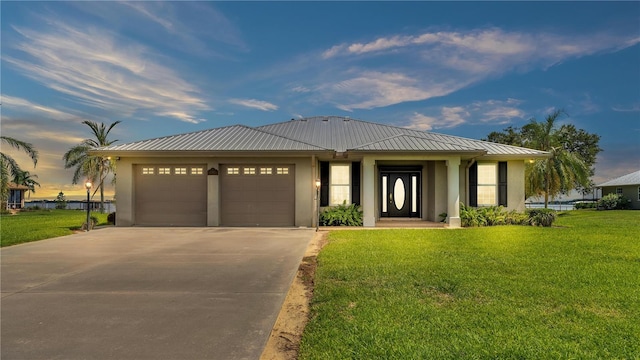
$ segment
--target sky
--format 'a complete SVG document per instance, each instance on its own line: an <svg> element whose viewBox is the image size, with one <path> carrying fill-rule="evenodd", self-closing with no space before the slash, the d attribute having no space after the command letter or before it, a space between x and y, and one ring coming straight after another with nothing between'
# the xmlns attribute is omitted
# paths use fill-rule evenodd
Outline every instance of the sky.
<svg viewBox="0 0 640 360"><path fill-rule="evenodd" d="M41 185L31 199L54 199L61 190L70 199L81 199L86 193L82 184L72 185L73 169L64 169L63 153L91 135L83 120L108 123L123 121L110 132L110 139L123 143L237 124L256 126L316 115L334 115L482 140L491 132L525 125L533 118L540 121L557 108L567 112L558 125L567 124L601 136L594 181L598 183L640 170L640 2L161 2L29 2L1 1L1 134L32 143L41 154L35 169L26 156L2 144L2 150L15 158L23 169L37 175ZM113 186L107 186L107 198L113 197Z"/></svg>

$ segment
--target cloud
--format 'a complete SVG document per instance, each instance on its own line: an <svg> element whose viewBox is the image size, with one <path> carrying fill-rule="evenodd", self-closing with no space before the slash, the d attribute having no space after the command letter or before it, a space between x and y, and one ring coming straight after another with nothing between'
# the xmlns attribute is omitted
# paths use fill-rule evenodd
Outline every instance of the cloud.
<svg viewBox="0 0 640 360"><path fill-rule="evenodd" d="M105 30L92 27L76 27L58 20L48 19L49 28L38 30L13 27L22 36L20 41L12 46L26 56L17 57L10 55L4 56L3 60L20 71L24 75L50 88L71 96L76 102L93 107L115 112L122 116L130 116L139 112L172 117L184 122L196 123L202 121L197 118L197 112L210 109L205 100L199 96L200 90L184 79L172 69L157 62L157 56L146 47L126 41Z"/></svg>
<svg viewBox="0 0 640 360"><path fill-rule="evenodd" d="M496 27L451 31L432 31L413 34L393 34L372 39L368 41L336 44L321 52L322 64L333 69L323 73L320 86L312 87L315 91L320 92L323 98L341 110L368 109L388 106L410 101L419 101L449 94L471 85L515 71L520 72L548 68L562 62L598 53L617 51L638 43L637 35L622 35L606 31L576 34L566 33L509 31ZM514 107L496 108L485 114L485 121L494 121L522 116L522 112ZM366 70L353 65L366 63Z"/></svg>
<svg viewBox="0 0 640 360"><path fill-rule="evenodd" d="M408 101L417 101L448 94L458 89L461 84L439 83L431 83L418 80L414 77L398 72L386 73L371 71L364 71L351 78L332 84L327 84L319 88L328 97L334 99L337 107L348 112L357 109L369 109L387 106Z"/></svg>
<svg viewBox="0 0 640 360"><path fill-rule="evenodd" d="M640 104L636 103L629 106L613 106L612 109L613 111L620 112L640 112Z"/></svg>
<svg viewBox="0 0 640 360"><path fill-rule="evenodd" d="M517 107L523 102L517 99L510 98L506 100L491 100L474 102L469 108L474 113L480 114L480 121L484 123L504 124L509 123L515 118L521 119L525 117L525 112L521 109Z"/></svg>
<svg viewBox="0 0 640 360"><path fill-rule="evenodd" d="M26 112L32 114L37 114L46 118L46 119L50 119L62 121L69 121L81 119L81 116L73 114L47 106L35 103L26 99L6 95L2 93L2 106L3 110L22 112Z"/></svg>
<svg viewBox="0 0 640 360"><path fill-rule="evenodd" d="M279 108L277 105L264 101L252 99L230 99L229 102L233 104L239 105L264 111L273 111Z"/></svg>
<svg viewBox="0 0 640 360"><path fill-rule="evenodd" d="M452 128L458 126L467 122L466 118L470 116L469 112L465 107L459 106L453 107L441 107L439 116L429 116L416 112L410 117L409 123L406 127L417 130L430 130L434 128Z"/></svg>
<svg viewBox="0 0 640 360"><path fill-rule="evenodd" d="M414 112L410 119L410 123L406 127L411 129L424 131L431 130L438 121L438 119L434 117L424 115L417 112Z"/></svg>

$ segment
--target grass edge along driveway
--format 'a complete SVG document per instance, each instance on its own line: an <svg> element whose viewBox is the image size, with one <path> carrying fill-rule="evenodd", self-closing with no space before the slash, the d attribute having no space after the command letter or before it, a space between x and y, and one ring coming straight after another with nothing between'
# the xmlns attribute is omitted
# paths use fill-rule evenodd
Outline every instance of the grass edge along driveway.
<svg viewBox="0 0 640 360"><path fill-rule="evenodd" d="M529 359L566 358L594 359L599 358L637 359L640 353L640 240L640 211L572 211L560 217L554 228L511 226L448 230L388 230L331 232L329 244L319 254L310 321L305 329L300 350L300 359L413 359L508 358Z"/></svg>

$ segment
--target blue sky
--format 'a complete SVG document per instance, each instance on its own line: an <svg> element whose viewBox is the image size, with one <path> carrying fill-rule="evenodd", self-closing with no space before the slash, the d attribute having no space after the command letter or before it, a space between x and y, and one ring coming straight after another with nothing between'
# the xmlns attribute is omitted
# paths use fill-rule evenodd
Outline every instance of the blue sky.
<svg viewBox="0 0 640 360"><path fill-rule="evenodd" d="M80 185L71 185L72 171L63 169L62 153L90 135L82 120L110 123L118 119L124 121L113 129L111 138L126 142L235 124L254 126L314 115L335 115L479 139L510 126L524 126L533 116L540 121L555 108L563 108L569 115L561 120L602 137L594 181L600 182L640 169L640 2L634 2L140 2L1 2L2 134L33 143L40 152L39 164L34 170L26 157L3 146L2 151L13 155L24 168L38 175L41 186L32 199L53 198L62 190L70 199L84 194Z"/></svg>

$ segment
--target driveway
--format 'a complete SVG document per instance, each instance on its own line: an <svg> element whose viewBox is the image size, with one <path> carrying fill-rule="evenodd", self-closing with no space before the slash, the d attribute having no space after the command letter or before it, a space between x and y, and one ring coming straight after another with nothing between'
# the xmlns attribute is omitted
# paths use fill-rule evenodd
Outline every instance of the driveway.
<svg viewBox="0 0 640 360"><path fill-rule="evenodd" d="M266 342L307 245L315 232L310 229L135 228L108 228L1 249L1 359L258 359Z"/></svg>

